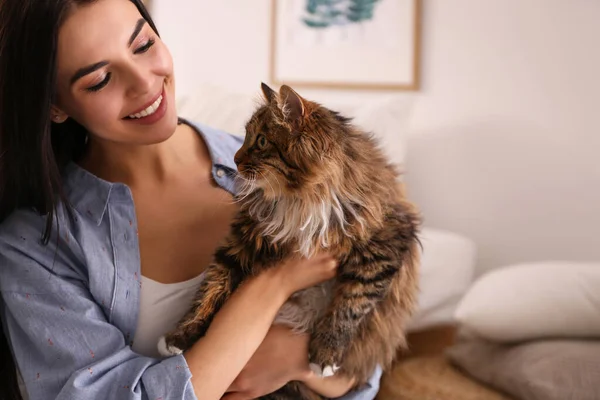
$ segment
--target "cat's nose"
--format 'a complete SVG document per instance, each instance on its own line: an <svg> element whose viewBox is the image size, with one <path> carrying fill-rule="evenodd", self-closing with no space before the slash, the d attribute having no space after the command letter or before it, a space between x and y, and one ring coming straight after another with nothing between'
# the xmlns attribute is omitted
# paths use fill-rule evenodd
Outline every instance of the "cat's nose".
<svg viewBox="0 0 600 400"><path fill-rule="evenodd" d="M236 153L234 157L234 161L237 166L243 161L242 155L238 153Z"/></svg>

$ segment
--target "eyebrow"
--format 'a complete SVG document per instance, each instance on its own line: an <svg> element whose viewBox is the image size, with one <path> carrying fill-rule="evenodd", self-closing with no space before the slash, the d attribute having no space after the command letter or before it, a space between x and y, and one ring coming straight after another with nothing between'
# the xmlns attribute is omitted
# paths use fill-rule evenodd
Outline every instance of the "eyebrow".
<svg viewBox="0 0 600 400"><path fill-rule="evenodd" d="M72 76L70 83L72 85L78 80L84 76L89 74L109 64L107 61L102 61L80 69Z"/></svg>
<svg viewBox="0 0 600 400"><path fill-rule="evenodd" d="M102 61L79 69L75 73L71 79L70 84L72 85L78 80L84 76L89 74L109 64L107 61ZM146 23L146 19L140 18L137 22L134 30L132 34L129 39L128 44L130 46L139 34Z"/></svg>
<svg viewBox="0 0 600 400"><path fill-rule="evenodd" d="M137 21L137 22L134 30L129 40L128 45L131 46L131 45L142 29L146 22L146 20L142 18Z"/></svg>

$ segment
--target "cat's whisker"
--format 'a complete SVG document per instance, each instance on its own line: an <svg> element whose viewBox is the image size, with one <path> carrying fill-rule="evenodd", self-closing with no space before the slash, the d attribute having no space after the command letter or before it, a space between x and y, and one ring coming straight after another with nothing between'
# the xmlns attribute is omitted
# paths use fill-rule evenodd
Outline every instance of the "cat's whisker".
<svg viewBox="0 0 600 400"><path fill-rule="evenodd" d="M231 203L236 204L240 202L247 193L247 187L250 185L249 180L240 175L237 175L234 181L234 185L239 186L237 193L234 197Z"/></svg>
<svg viewBox="0 0 600 400"><path fill-rule="evenodd" d="M270 178L272 176L275 181L276 181L278 189L277 194L276 192L277 197L281 197L282 193L281 192L281 185L276 175L276 174L269 170L265 170L265 172L269 174ZM274 192L276 191L274 190L273 190Z"/></svg>
<svg viewBox="0 0 600 400"><path fill-rule="evenodd" d="M237 198L234 201L234 203L239 203L245 200L249 196L254 193L256 186L256 175L255 171L250 171L250 179L245 178L238 175L244 182L244 184L238 192Z"/></svg>
<svg viewBox="0 0 600 400"><path fill-rule="evenodd" d="M268 184L271 189L271 190L274 195L275 191L274 188L269 180L263 173L262 171L257 171L265 182Z"/></svg>
<svg viewBox="0 0 600 400"><path fill-rule="evenodd" d="M269 219L271 216L276 206L277 205L273 202L269 208L269 212L266 216L262 214L259 217L259 219L264 220ZM275 191L269 180L267 179L263 173L259 171L260 174L263 178L269 185L274 194Z"/></svg>

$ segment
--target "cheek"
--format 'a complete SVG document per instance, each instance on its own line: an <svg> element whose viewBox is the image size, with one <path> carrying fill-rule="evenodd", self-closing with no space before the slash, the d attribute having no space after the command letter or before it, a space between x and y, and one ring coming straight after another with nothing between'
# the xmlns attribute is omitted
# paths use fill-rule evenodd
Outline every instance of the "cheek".
<svg viewBox="0 0 600 400"><path fill-rule="evenodd" d="M112 88L96 93L82 93L81 99L70 99L65 102L64 109L70 117L82 125L88 130L108 139L102 132L110 132L115 130L117 124L119 124L122 111L123 104L120 96L113 92Z"/></svg>
<svg viewBox="0 0 600 400"><path fill-rule="evenodd" d="M123 105L120 97L111 91L106 91L106 92L90 95L82 102L79 110L80 118L87 123L91 127L97 124L105 124L109 121L116 121L120 120Z"/></svg>

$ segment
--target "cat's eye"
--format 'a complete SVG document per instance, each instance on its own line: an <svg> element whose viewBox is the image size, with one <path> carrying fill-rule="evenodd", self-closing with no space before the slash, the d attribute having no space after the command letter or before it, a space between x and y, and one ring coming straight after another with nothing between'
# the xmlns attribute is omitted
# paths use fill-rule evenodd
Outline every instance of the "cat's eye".
<svg viewBox="0 0 600 400"><path fill-rule="evenodd" d="M266 137L263 135L259 135L257 138L256 143L258 148L260 149L264 149L268 143Z"/></svg>

